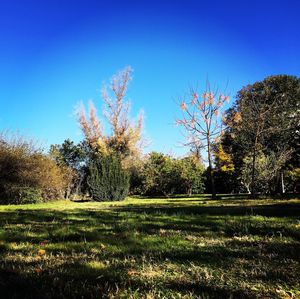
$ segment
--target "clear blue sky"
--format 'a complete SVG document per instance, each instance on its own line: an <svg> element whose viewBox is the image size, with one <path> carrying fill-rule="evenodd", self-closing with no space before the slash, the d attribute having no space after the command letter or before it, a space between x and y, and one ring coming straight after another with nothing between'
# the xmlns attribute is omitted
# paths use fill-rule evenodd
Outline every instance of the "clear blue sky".
<svg viewBox="0 0 300 299"><path fill-rule="evenodd" d="M153 1L62 1L27 1L1 0L0 5L0 130L4 129L19 130L27 135L35 137L42 141L46 147L53 143L61 143L66 137L78 142L82 137L73 115L74 106L81 100L86 103L92 98L100 111L101 106L100 93L101 86L118 70L128 65L134 69L134 78L130 85L128 95L133 104L132 117L142 108L145 113L145 134L153 141L147 150L183 153L177 146L182 137L178 130L173 125L178 109L175 102L192 85L203 85L208 75L210 81L223 88L228 80L228 91L234 96L241 87L270 75L279 74L300 75L300 1L278 1L274 0L248 1L193 1L187 0Z"/></svg>

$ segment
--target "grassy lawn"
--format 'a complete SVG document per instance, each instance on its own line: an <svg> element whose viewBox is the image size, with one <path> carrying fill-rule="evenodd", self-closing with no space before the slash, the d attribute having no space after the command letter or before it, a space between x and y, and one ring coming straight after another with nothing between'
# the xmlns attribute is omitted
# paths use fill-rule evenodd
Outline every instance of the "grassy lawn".
<svg viewBox="0 0 300 299"><path fill-rule="evenodd" d="M253 200L225 196L217 201L212 201L203 196L191 198L155 199L136 199L130 198L123 202L113 203L76 202L62 201L53 203L17 206L0 206L0 292L1 298L300 298L300 199L280 200L263 199Z"/></svg>

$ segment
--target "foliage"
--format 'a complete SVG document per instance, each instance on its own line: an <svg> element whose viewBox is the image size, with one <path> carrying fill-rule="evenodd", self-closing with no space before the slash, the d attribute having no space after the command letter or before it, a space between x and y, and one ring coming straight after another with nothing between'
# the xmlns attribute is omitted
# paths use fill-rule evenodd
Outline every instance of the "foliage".
<svg viewBox="0 0 300 299"><path fill-rule="evenodd" d="M176 184L178 173L175 174L172 163L172 159L168 156L163 155L165 154L155 152L151 152L146 160L144 165L142 174L143 180L143 193L149 195L163 195L167 196L174 193L176 188Z"/></svg>
<svg viewBox="0 0 300 299"><path fill-rule="evenodd" d="M69 180L69 168L57 166L55 162L41 151L32 140L27 140L18 135L14 135L2 134L0 137L0 189L1 199L3 202L10 203L16 202L22 200L19 198L30 198L30 197L34 189L41 193L43 200L50 200L62 197ZM12 195L16 195L12 199Z"/></svg>
<svg viewBox="0 0 300 299"><path fill-rule="evenodd" d="M237 95L237 100L234 106L227 111L227 115L225 121L227 128L222 138L222 144L226 147L226 151L232 155L235 168L235 178L241 177L243 163L243 159L247 156L252 156L251 175L251 182L250 187L252 194L263 191L256 183L258 173L255 169L256 165L256 160L262 151L267 157L274 153L289 153L289 157L281 167L277 168L276 179L277 190L280 188L282 193L284 189L283 179L278 179L284 177L283 173L287 170L299 167L299 143L300 95L300 79L296 77L285 75L269 76L262 81L256 82L241 89ZM237 178L236 185L240 184Z"/></svg>
<svg viewBox="0 0 300 299"><path fill-rule="evenodd" d="M116 201L123 200L127 196L129 189L129 176L127 171L123 169L120 158L116 155L111 154L109 155L104 155L96 157L90 161L89 170L89 174L87 180L91 195L94 200L99 201Z"/></svg>
<svg viewBox="0 0 300 299"><path fill-rule="evenodd" d="M129 194L133 194L140 195L144 194L144 184L143 171L145 163L145 160L142 158L136 158L131 164L130 162L126 168L129 174L130 180L129 179L130 185L129 190Z"/></svg>
<svg viewBox="0 0 300 299"><path fill-rule="evenodd" d="M293 193L300 193L300 166L299 168L295 168L286 172L287 189L291 191Z"/></svg>
<svg viewBox="0 0 300 299"><path fill-rule="evenodd" d="M176 159L158 152L151 152L145 160L136 179L136 181L140 182L140 186L138 190L143 194L150 195L160 195L169 196L173 194L188 194L201 193L203 190L203 179L202 175L204 171L203 165L194 157L190 156L180 159Z"/></svg>
<svg viewBox="0 0 300 299"><path fill-rule="evenodd" d="M265 155L262 151L257 156L255 163L255 175L256 179L255 183L256 185L254 189L259 190L264 193L270 193L274 187L274 180L278 172L286 162L289 158L290 152L275 153L273 152L269 153L269 155ZM252 158L247 156L244 160L244 164L242 170L241 180L246 189L250 194L250 187L252 183Z"/></svg>
<svg viewBox="0 0 300 299"><path fill-rule="evenodd" d="M39 189L34 188L30 187L21 187L12 185L11 187L7 186L5 193L6 197L6 203L13 204L30 204L43 202L42 191Z"/></svg>
<svg viewBox="0 0 300 299"><path fill-rule="evenodd" d="M220 169L220 171L225 172L233 172L234 170L234 166L231 155L225 152L221 143L219 143L218 148L215 152L215 165L216 169Z"/></svg>
<svg viewBox="0 0 300 299"><path fill-rule="evenodd" d="M60 167L67 167L70 171L71 178L70 178L68 187L66 197L73 195L85 194L88 190L86 181L88 172L87 166L92 155L92 151L85 141L76 144L68 138L60 145L51 145L50 151L50 155L56 162Z"/></svg>
<svg viewBox="0 0 300 299"><path fill-rule="evenodd" d="M50 153L54 159L55 158L56 162L61 165L67 166L74 169L79 169L81 168L84 163L85 165L87 161L89 156L88 148L84 142L78 143L80 144L75 144L74 142L69 139L67 139L60 145L51 145L50 152Z"/></svg>
<svg viewBox="0 0 300 299"><path fill-rule="evenodd" d="M177 159L175 162L175 166L178 170L179 174L179 181L177 182L177 186L176 193L181 194L187 194L190 196L193 194L198 194L203 193L204 189L203 175L204 171L204 167L195 156L188 156L181 159Z"/></svg>
<svg viewBox="0 0 300 299"><path fill-rule="evenodd" d="M82 105L77 111L78 120L87 142L93 150L101 154L115 153L119 154L126 167L127 158L139 156L142 145L142 138L143 116L140 112L137 123L130 121L129 113L130 103L125 101L125 97L128 86L131 79L132 70L129 66L114 75L111 80L110 89L113 95L112 99L106 87L103 88L102 95L104 106L103 113L111 128L111 135L108 136L104 135L101 122L97 116L93 103L90 103L89 116L88 118Z"/></svg>

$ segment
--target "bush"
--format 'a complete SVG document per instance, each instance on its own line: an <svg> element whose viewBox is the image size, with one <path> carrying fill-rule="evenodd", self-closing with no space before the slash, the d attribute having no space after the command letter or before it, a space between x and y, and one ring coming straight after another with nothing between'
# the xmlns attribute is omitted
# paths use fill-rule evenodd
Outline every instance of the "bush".
<svg viewBox="0 0 300 299"><path fill-rule="evenodd" d="M100 157L96 157L90 162L89 169L89 175L87 180L91 195L94 201L118 201L122 200L127 196L129 189L129 174L122 167L120 158L117 155L111 154L109 155L104 155Z"/></svg>
<svg viewBox="0 0 300 299"><path fill-rule="evenodd" d="M183 193L189 195L203 193L204 189L204 176L203 178L204 171L204 167L196 157L193 156L189 156L184 158L175 160L174 164L178 170L179 174L179 180L177 183L177 193Z"/></svg>
<svg viewBox="0 0 300 299"><path fill-rule="evenodd" d="M126 167L130 177L130 183L129 194L132 195L139 195L143 194L144 187L143 184L143 171L144 163L143 159L137 158L135 160Z"/></svg>
<svg viewBox="0 0 300 299"><path fill-rule="evenodd" d="M162 154L163 153L151 152L145 162L142 174L143 178L142 182L143 186L143 192L145 195L154 196L161 195L168 196L174 194L177 186L176 182L178 181L178 173L174 171L172 160L169 156Z"/></svg>
<svg viewBox="0 0 300 299"><path fill-rule="evenodd" d="M255 190L263 194L271 194L275 192L276 186L276 178L280 173L280 171L284 165L286 163L290 153L290 151L281 151L280 153L270 152L267 154L260 152L257 154L255 164ZM244 164L242 168L241 175L242 182L245 187L250 194L251 185L252 181L252 157L248 156L243 159Z"/></svg>
<svg viewBox="0 0 300 299"><path fill-rule="evenodd" d="M6 189L6 193L1 195L3 196L2 200L9 204L25 204L38 203L43 202L42 191L39 189L28 187L23 187L13 186L11 187Z"/></svg>
<svg viewBox="0 0 300 299"><path fill-rule="evenodd" d="M295 193L300 193L300 167L290 170L286 172L286 188L288 192Z"/></svg>
<svg viewBox="0 0 300 299"><path fill-rule="evenodd" d="M152 152L147 157L139 168L135 168L131 169L131 188L135 194L140 194L152 196L169 196L173 194L187 194L189 195L203 192L203 177L204 167L196 157L190 156L179 159L176 159L162 153Z"/></svg>
<svg viewBox="0 0 300 299"><path fill-rule="evenodd" d="M39 201L41 196L46 201L63 197L67 185L70 179L69 169L65 167L59 167L50 157L46 155L38 148L34 142L30 140L26 140L18 135L14 136L2 135L0 137L0 203L17 203L25 201ZM32 199L35 195L37 199Z"/></svg>

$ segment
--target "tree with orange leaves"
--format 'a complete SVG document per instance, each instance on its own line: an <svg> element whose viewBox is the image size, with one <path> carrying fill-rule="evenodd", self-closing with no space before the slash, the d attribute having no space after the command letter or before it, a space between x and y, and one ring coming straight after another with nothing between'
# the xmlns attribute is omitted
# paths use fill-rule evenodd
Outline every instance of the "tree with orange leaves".
<svg viewBox="0 0 300 299"><path fill-rule="evenodd" d="M89 108L89 115L87 116L83 105L81 105L77 111L77 115L78 121L86 139L91 148L95 151L105 155L111 152L118 153L121 157L123 162L140 154L140 151L143 145L142 140L143 116L142 112L139 114L137 122L131 121L129 116L130 108L130 103L124 100L129 83L132 78L131 76L133 71L131 67L127 67L122 70L112 77L109 88L104 87L102 91L102 98L104 102L104 106L103 113L111 128L111 135L106 137L103 133L103 127L97 115L93 104L91 101Z"/></svg>
<svg viewBox="0 0 300 299"><path fill-rule="evenodd" d="M213 93L208 86L207 90L200 96L195 90L191 89L188 100L181 100L180 107L182 111L182 118L176 120L176 124L181 126L185 129L187 141L185 145L194 147L201 149L206 149L207 153L208 169L212 191L212 199L216 198L215 184L213 172L212 150L212 146L216 139L219 138L222 131L221 124L220 111L224 103L229 100L229 97L223 94L217 92Z"/></svg>

